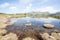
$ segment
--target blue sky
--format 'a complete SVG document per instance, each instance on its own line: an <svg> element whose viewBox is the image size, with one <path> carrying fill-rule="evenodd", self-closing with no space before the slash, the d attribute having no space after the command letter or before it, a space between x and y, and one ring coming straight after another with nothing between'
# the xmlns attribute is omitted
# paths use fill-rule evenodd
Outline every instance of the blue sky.
<svg viewBox="0 0 60 40"><path fill-rule="evenodd" d="M21 13L34 11L37 12L47 12L47 11L52 13L60 11L60 0L0 0L0 12L9 13Z"/></svg>

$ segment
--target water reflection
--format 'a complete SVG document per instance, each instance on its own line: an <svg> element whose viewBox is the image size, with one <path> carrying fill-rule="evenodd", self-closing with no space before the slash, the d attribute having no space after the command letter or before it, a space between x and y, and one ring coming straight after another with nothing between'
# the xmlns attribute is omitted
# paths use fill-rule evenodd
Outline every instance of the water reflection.
<svg viewBox="0 0 60 40"><path fill-rule="evenodd" d="M24 29L36 29L36 28L40 28L44 30L47 30L47 29L43 28L43 24L47 23L55 25L55 28L53 28L53 29L59 29L60 30L60 23L59 23L60 22L60 19L56 19L56 18L50 18L50 17L49 18L30 18L30 17L26 17L26 18L14 18L10 20L10 22L16 22L14 24L12 27L9 27L7 28L9 30L12 29L12 27L15 29L23 29L24 30ZM30 27L27 27L25 25L28 22L28 23L33 24ZM49 28L48 30L50 30ZM52 29L51 30L52 30Z"/></svg>

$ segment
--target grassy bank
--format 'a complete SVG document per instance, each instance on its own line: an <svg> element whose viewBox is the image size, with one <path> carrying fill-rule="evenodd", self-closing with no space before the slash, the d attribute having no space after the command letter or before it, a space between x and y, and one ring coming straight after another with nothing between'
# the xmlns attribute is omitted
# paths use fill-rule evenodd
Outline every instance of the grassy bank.
<svg viewBox="0 0 60 40"><path fill-rule="evenodd" d="M0 16L10 16L14 18L26 17L37 18L44 18L51 17L60 19L60 13L52 14L51 14L47 12L31 12L27 13L22 13L10 14L0 13Z"/></svg>
<svg viewBox="0 0 60 40"><path fill-rule="evenodd" d="M41 12L30 12L28 13L22 13L10 14L0 13L0 16L10 16L15 18L22 17L28 17L37 18L46 17L44 18L48 17L49 13L45 12L47 13Z"/></svg>
<svg viewBox="0 0 60 40"><path fill-rule="evenodd" d="M14 18L22 17L26 17L26 14L0 14L0 16L6 16L6 17L10 16Z"/></svg>

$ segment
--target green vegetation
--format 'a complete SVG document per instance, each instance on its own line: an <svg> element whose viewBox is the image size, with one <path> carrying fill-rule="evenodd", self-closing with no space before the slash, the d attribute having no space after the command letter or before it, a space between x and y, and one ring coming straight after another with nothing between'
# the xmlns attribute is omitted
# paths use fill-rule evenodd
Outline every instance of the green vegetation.
<svg viewBox="0 0 60 40"><path fill-rule="evenodd" d="M44 18L51 17L60 19L60 12L53 14L48 13L50 12L30 12L28 13L22 13L10 14L0 13L1 16L12 16L13 18L24 17L30 17L35 18L39 18L43 17Z"/></svg>
<svg viewBox="0 0 60 40"><path fill-rule="evenodd" d="M6 14L0 13L0 16L10 16L14 18L22 17L26 17L26 16L25 12L24 14Z"/></svg>
<svg viewBox="0 0 60 40"><path fill-rule="evenodd" d="M38 18L43 17L48 17L49 13L47 12L30 12L28 13L22 13L12 14L8 14L0 13L1 16L11 16L15 18L22 17L29 17L36 18L34 17Z"/></svg>
<svg viewBox="0 0 60 40"><path fill-rule="evenodd" d="M60 15L51 15L50 17L56 18L60 19Z"/></svg>
<svg viewBox="0 0 60 40"><path fill-rule="evenodd" d="M58 12L54 14L50 14L50 17L56 18L60 19L60 12Z"/></svg>

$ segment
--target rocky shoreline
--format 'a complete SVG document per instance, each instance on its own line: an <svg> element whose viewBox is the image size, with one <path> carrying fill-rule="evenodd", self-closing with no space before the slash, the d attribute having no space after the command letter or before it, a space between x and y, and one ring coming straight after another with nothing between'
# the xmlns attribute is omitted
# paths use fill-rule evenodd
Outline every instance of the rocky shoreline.
<svg viewBox="0 0 60 40"><path fill-rule="evenodd" d="M7 26L9 25L13 25L15 23L11 22L6 24L6 22L11 18L7 17L9 18L3 17L1 17L0 21L1 19L0 24L0 40L60 40L60 34L59 30L53 30L50 34L46 32L42 32L41 34L41 32L37 32L33 30L25 30L23 31L19 30L21 31L10 32L7 30L6 29ZM47 28L49 26L49 29L50 28L54 28L52 27L51 27L48 25Z"/></svg>

